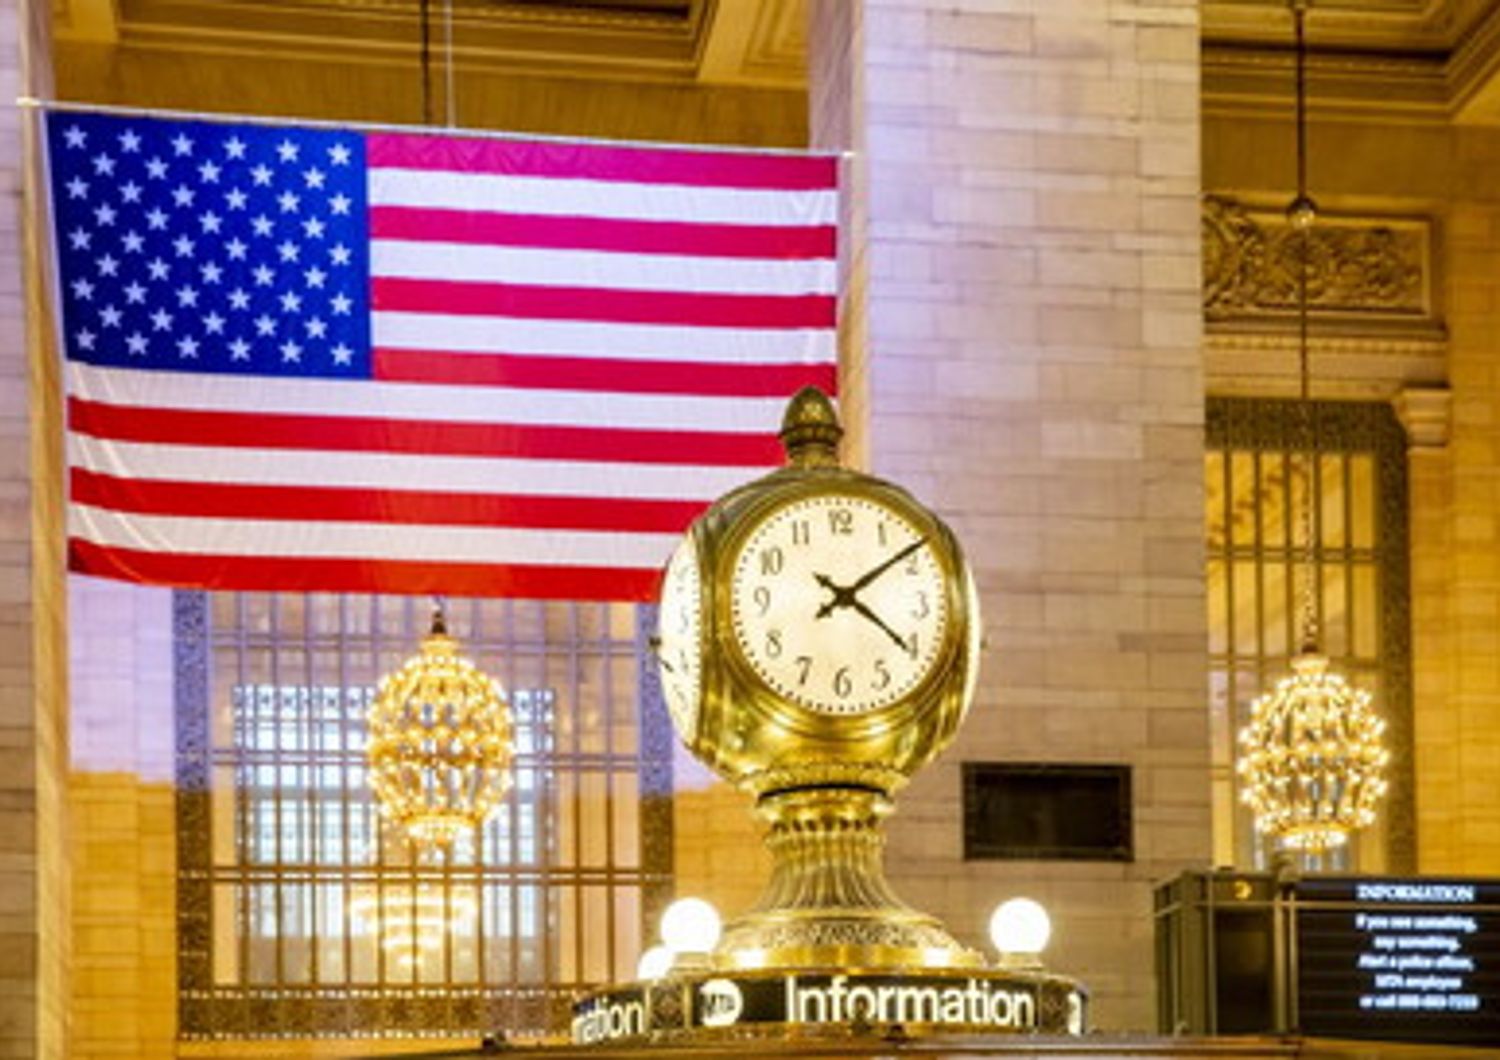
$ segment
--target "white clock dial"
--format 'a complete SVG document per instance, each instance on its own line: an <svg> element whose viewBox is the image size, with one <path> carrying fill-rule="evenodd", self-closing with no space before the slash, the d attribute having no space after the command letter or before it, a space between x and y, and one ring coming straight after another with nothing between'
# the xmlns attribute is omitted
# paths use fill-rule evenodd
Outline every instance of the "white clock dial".
<svg viewBox="0 0 1500 1060"><path fill-rule="evenodd" d="M666 568L658 617L659 621L657 654L663 691L672 720L682 738L689 742L694 738L701 692L701 616L702 588L696 548L692 536L688 535L679 543Z"/></svg>
<svg viewBox="0 0 1500 1060"><path fill-rule="evenodd" d="M824 494L786 504L761 522L748 536L733 563L730 600L734 633L740 649L758 676L780 695L815 711L840 715L860 714L894 704L917 688L934 667L950 621L944 575L931 542L916 525L888 507L860 495Z"/></svg>

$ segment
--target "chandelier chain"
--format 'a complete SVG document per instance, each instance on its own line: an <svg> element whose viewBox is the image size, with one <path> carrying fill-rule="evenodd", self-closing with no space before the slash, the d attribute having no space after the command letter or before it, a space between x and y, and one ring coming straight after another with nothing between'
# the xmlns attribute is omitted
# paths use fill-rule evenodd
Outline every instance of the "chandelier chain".
<svg viewBox="0 0 1500 1060"><path fill-rule="evenodd" d="M1296 163L1296 195L1288 210L1288 215L1298 242L1297 308L1298 330L1299 414L1306 470L1301 509L1301 529L1305 548L1303 577L1299 603L1300 646L1303 651L1317 651L1319 641L1317 593L1318 572L1315 506L1318 477L1318 436L1315 406L1312 399L1309 329L1309 284L1312 249L1312 231L1316 218L1316 206L1308 193L1307 176L1307 131L1305 18L1308 0L1290 0L1295 35Z"/></svg>
<svg viewBox="0 0 1500 1060"><path fill-rule="evenodd" d="M431 0L419 0L418 13L420 35L419 42L419 59L421 79L421 104L423 125L435 124L435 109L433 96ZM444 39L443 44L443 97L445 126L452 128L457 126L456 76L454 58L455 43L454 34L453 0L443 0Z"/></svg>
<svg viewBox="0 0 1500 1060"><path fill-rule="evenodd" d="M458 123L457 112L456 78L454 60L455 39L454 35L453 0L445 0L444 11L444 28L445 110L446 125L451 128L456 127Z"/></svg>
<svg viewBox="0 0 1500 1060"><path fill-rule="evenodd" d="M419 58L421 82L421 99L422 121L424 125L431 125L433 121L431 82L431 44L430 21L430 0L419 0L418 13L420 38L419 43Z"/></svg>

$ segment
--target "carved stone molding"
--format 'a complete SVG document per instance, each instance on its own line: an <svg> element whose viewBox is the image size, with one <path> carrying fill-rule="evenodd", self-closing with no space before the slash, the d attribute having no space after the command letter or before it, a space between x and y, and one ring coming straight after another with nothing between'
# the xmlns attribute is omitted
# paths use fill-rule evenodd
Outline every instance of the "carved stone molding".
<svg viewBox="0 0 1500 1060"><path fill-rule="evenodd" d="M1452 393L1445 387L1409 387L1403 389L1393 404L1398 418L1406 431L1409 448L1413 450L1441 449L1447 445L1451 431Z"/></svg>
<svg viewBox="0 0 1500 1060"><path fill-rule="evenodd" d="M1424 218L1369 218L1323 215L1309 235L1308 299L1311 312L1324 319L1365 320L1374 325L1434 321L1431 292L1431 224ZM1255 321L1296 317L1301 240L1278 209L1251 208L1224 197L1209 196L1204 199L1203 226L1204 304L1207 321Z"/></svg>
<svg viewBox="0 0 1500 1060"><path fill-rule="evenodd" d="M1440 336L1398 333L1381 337L1351 335L1315 336L1309 342L1314 393L1317 397L1341 400L1392 401L1404 387L1439 387L1446 381L1446 346ZM1213 394L1293 398L1298 392L1298 345L1295 333L1216 328L1204 336L1204 363L1209 390Z"/></svg>

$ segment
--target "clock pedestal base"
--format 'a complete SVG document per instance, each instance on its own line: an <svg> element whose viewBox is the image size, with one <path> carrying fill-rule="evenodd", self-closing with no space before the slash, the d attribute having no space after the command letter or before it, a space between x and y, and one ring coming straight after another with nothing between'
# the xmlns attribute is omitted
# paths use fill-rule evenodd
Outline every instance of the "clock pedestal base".
<svg viewBox="0 0 1500 1060"><path fill-rule="evenodd" d="M772 875L764 895L750 911L728 924L714 954L714 966L723 969L859 968L864 969L981 968L983 958L954 939L936 918L910 908L894 894L884 875L882 821L894 810L890 796L868 787L818 786L767 793L760 798L756 811L771 824L765 841L773 859Z"/></svg>

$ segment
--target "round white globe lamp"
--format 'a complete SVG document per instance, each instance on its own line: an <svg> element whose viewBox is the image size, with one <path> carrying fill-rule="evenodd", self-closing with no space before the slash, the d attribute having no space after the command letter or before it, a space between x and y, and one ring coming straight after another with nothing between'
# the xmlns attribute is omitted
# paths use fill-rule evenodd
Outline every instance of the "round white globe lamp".
<svg viewBox="0 0 1500 1060"><path fill-rule="evenodd" d="M710 967L709 956L718 942L722 931L722 920L715 908L708 902L698 898L682 898L671 903L663 913L660 925L660 935L665 946L673 955L673 967L677 970L696 970Z"/></svg>
<svg viewBox="0 0 1500 1060"><path fill-rule="evenodd" d="M684 898L675 901L668 906L661 919L660 932L664 944L675 953L692 952L710 952L717 943L721 932L721 921L718 913L710 903L698 898Z"/></svg>
<svg viewBox="0 0 1500 1060"><path fill-rule="evenodd" d="M1000 956L1000 966L1010 968L1042 968L1040 956L1047 945L1051 932L1050 918L1042 905L1032 899L1020 897L1010 899L999 905L990 918L989 927L990 938Z"/></svg>
<svg viewBox="0 0 1500 1060"><path fill-rule="evenodd" d="M662 978L671 970L673 962L673 953L667 946L658 944L649 948L640 955L637 967L637 978L642 981L656 980Z"/></svg>

